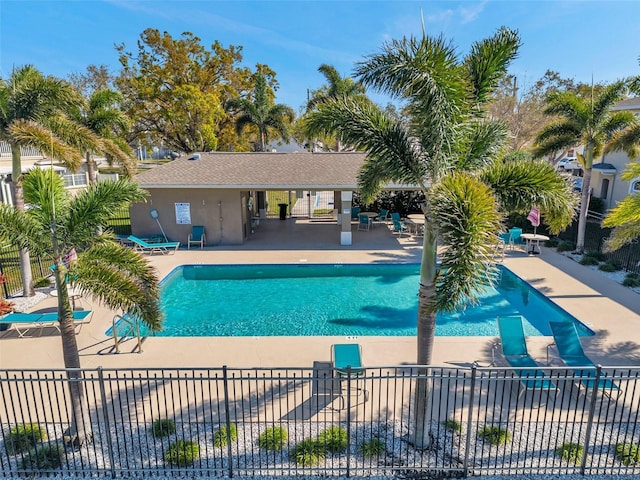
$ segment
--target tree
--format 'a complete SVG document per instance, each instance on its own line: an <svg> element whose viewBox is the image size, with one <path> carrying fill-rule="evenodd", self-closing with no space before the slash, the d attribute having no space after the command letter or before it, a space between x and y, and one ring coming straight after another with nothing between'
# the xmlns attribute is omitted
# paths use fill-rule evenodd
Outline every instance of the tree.
<svg viewBox="0 0 640 480"><path fill-rule="evenodd" d="M632 193L626 197L614 208L607 214L603 221L603 227L614 227L609 238L605 242L604 251L614 251L635 240L640 238L640 193ZM637 161L629 164L622 177L623 179L630 180L640 177L640 165Z"/></svg>
<svg viewBox="0 0 640 480"><path fill-rule="evenodd" d="M74 113L74 120L83 125L98 136L101 140L102 153L106 156L107 161L111 166L114 162L121 165L126 175L131 176L135 173L135 165L131 149L124 138L124 134L128 131L130 122L126 115L119 108L122 97L118 92L108 89L101 89L93 92L88 101L88 109L77 109ZM90 183L97 182L97 169L94 154L99 152L87 150L84 154Z"/></svg>
<svg viewBox="0 0 640 480"><path fill-rule="evenodd" d="M90 97L91 95L99 90L108 89L114 89L114 78L106 65L89 65L86 69L86 73L73 73L68 76L69 82L85 97Z"/></svg>
<svg viewBox="0 0 640 480"><path fill-rule="evenodd" d="M251 99L239 98L229 100L225 105L226 110L236 115L235 120L236 131L239 137L246 127L255 127L258 136L256 150L263 153L270 138L270 131L275 131L279 137L285 141L289 141L289 126L294 119L295 113L291 107L283 104L276 104L269 100L269 88L264 75L257 73L255 77L255 86Z"/></svg>
<svg viewBox="0 0 640 480"><path fill-rule="evenodd" d="M536 155L541 156L566 148L581 145L585 148L582 154L577 154L584 171L578 226L576 252L584 253L584 246L587 216L590 194L590 184L592 172L593 160L601 155L604 149L612 140L617 132L621 132L634 123L634 115L628 111L611 112L611 107L623 97L626 90L625 82L619 81L605 87L599 92L592 91L587 97L571 91L553 92L547 97L546 115L558 115L558 119L541 130L536 139Z"/></svg>
<svg viewBox="0 0 640 480"><path fill-rule="evenodd" d="M323 86L319 89L312 91L306 107L307 112L311 111L323 103L342 97L357 99L367 101L365 86L360 82L348 77L341 77L337 70L331 65L323 64L318 67L318 71L323 74L327 81L327 85ZM338 152L342 151L343 146L341 144L339 138L336 138L335 149Z"/></svg>
<svg viewBox="0 0 640 480"><path fill-rule="evenodd" d="M24 210L24 202L22 186L22 165L20 148L30 146L53 158L60 160L68 168L74 171L78 170L84 149L99 149L99 140L91 132L69 119L67 113L72 109L82 108L82 99L74 88L68 83L53 77L45 77L34 67L29 65L14 70L8 79L2 79L0 86L0 138L8 142L12 151L13 204L19 210ZM34 295L29 252L23 248L20 252L20 262L24 296Z"/></svg>
<svg viewBox="0 0 640 480"><path fill-rule="evenodd" d="M242 47L230 45L227 49L217 41L208 49L201 44L200 38L187 31L178 39L174 39L169 33L150 28L141 33L136 55L127 51L124 43L116 47L122 68L115 82L124 99L123 109L132 122L130 141L156 141L173 150L187 152L235 149L237 145L230 116L223 109L226 100L243 95L253 87L252 73L249 68L239 67L242 57ZM265 65L258 64L255 69L275 83L275 73Z"/></svg>
<svg viewBox="0 0 640 480"><path fill-rule="evenodd" d="M58 308L64 364L67 369L81 368L75 333L75 327L67 287L70 282L85 295L90 295L113 310L120 309L137 317L154 331L161 328L158 281L154 270L138 252L119 245L107 231L107 221L114 211L145 198L145 192L135 184L124 180L100 182L73 196L65 189L63 179L51 171L33 169L24 177L24 198L33 207L26 211L17 210L8 205L0 205L0 238L22 248L28 248L32 251L53 256L55 285L58 295ZM74 445L82 445L91 435L91 425L82 382L82 372L70 369L67 373L72 415L71 423L67 436Z"/></svg>
<svg viewBox="0 0 640 480"><path fill-rule="evenodd" d="M437 313L456 309L469 299L476 299L476 293L496 272L495 251L505 211L527 212L535 203L540 208L550 229L557 232L571 222L575 200L568 182L557 174L548 163L535 161L503 162L496 160L506 139L506 127L485 118L483 108L518 49L519 39L515 32L502 27L493 37L475 43L464 60L457 57L454 47L442 37L405 38L385 44L381 52L370 56L355 69L364 84L390 94L406 104L407 121L401 122L391 118L374 105L343 98L324 103L307 117L307 127L313 132L329 131L340 135L342 140L368 153L358 179L360 195L368 202L385 184L392 182L414 185L424 194L425 230L421 264L417 326L417 363L422 366L431 364ZM429 393L426 375L420 375L416 386L413 428L413 441L421 449L429 445L428 424Z"/></svg>

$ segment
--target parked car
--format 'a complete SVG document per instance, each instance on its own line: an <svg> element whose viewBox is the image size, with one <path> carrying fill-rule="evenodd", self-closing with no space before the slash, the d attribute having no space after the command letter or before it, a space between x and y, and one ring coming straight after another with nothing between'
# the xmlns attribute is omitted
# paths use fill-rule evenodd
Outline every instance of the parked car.
<svg viewBox="0 0 640 480"><path fill-rule="evenodd" d="M578 157L564 157L556 164L556 168L562 170L574 170L582 168L577 158Z"/></svg>
<svg viewBox="0 0 640 480"><path fill-rule="evenodd" d="M574 187L574 191L576 191L581 192L582 190L583 181L583 177L573 177L572 180Z"/></svg>

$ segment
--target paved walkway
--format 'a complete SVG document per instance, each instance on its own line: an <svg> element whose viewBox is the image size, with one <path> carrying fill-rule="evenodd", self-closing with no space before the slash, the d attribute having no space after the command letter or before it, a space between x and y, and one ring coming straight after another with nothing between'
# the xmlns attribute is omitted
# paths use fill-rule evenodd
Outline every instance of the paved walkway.
<svg viewBox="0 0 640 480"><path fill-rule="evenodd" d="M331 344L345 341L345 337L192 337L174 338L150 337L145 340L142 353L134 353L134 341L125 342L119 355L115 353L113 339L105 335L115 313L83 298L84 306L95 310L93 319L77 336L82 365L86 367L193 367L312 366L314 362L329 360ZM504 261L505 265L563 308L596 331L596 336L583 339L588 356L604 365L640 365L640 295L565 257L543 247L541 256L529 256L520 251L508 252ZM148 257L162 277L181 264L288 263L332 263L419 262L421 253L421 238L405 237L400 239L384 226L377 225L368 232L353 230L353 246L339 246L339 227L334 223L289 219L262 221L255 232L244 245L210 247L203 250L181 250L173 255ZM0 338L0 368L61 368L63 364L59 334L54 329L34 338L16 338L14 331L5 332ZM489 361L495 339L491 337L435 337L434 364L453 366L470 366L474 360ZM359 337L356 341L363 345L363 361L369 367L416 363L416 337ZM550 337L530 337L527 342L532 355L543 363ZM49 298L33 309L55 308L55 299ZM551 357L551 365L561 365L557 358Z"/></svg>

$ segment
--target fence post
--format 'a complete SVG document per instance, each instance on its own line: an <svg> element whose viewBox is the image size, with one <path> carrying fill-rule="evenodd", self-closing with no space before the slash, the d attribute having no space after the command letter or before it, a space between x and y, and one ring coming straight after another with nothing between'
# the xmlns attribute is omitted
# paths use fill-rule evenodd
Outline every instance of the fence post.
<svg viewBox="0 0 640 480"><path fill-rule="evenodd" d="M591 433L593 425L593 421L595 413L595 404L597 397L599 383L602 371L602 365L596 365L596 375L591 396L589 409L589 413L585 435L585 447L583 451L580 468L581 475L585 474L588 447L590 442ZM585 392L585 401L587 396L587 392ZM580 374L584 376L584 373Z"/></svg>
<svg viewBox="0 0 640 480"><path fill-rule="evenodd" d="M229 392L228 383L228 368L225 364L223 367L223 387L224 395L225 411L227 434L228 465L229 473L229 477L232 478L233 476L233 470L232 461L233 461L231 440L230 435L231 435L230 418Z"/></svg>
<svg viewBox="0 0 640 480"><path fill-rule="evenodd" d="M99 386L101 397L102 408L106 433L108 454L110 465L111 478L116 478L115 467L114 452L110 426L109 415L107 405L106 391L104 381L103 370L100 365L97 369L99 382Z"/></svg>
<svg viewBox="0 0 640 480"><path fill-rule="evenodd" d="M351 366L347 366L347 402L346 406L347 410L347 416L346 420L347 424L347 443L346 476L349 477L350 475L350 449L349 447L351 443L351 372L352 374Z"/></svg>
<svg viewBox="0 0 640 480"><path fill-rule="evenodd" d="M464 473L464 478L468 478L469 470L468 468L470 450L471 436L471 427L473 415L473 403L475 399L475 389L477 373L477 366L473 363L471 373L471 379L469 401L468 413L467 422L467 433L465 443L465 453L463 465Z"/></svg>

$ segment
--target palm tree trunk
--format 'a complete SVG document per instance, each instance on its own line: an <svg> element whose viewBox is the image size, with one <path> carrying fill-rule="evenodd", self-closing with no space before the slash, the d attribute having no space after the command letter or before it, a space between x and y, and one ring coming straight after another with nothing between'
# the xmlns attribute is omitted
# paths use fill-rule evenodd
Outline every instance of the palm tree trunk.
<svg viewBox="0 0 640 480"><path fill-rule="evenodd" d="M20 145L15 143L10 143L12 154L12 171L13 197L14 207L19 210L24 211L25 209L22 181L22 173ZM34 290L31 268L30 255L28 249L20 249L19 254L19 258L23 289L23 296L27 297L36 295Z"/></svg>
<svg viewBox="0 0 640 480"><path fill-rule="evenodd" d="M91 185L97 181L97 174L96 163L93 157L90 152L86 152L85 157L89 182Z"/></svg>
<svg viewBox="0 0 640 480"><path fill-rule="evenodd" d="M437 235L430 223L425 220L425 228L420 279L417 333L417 357L419 368L414 397L414 409L415 415L413 427L413 443L416 448L421 449L429 448L431 444L431 438L429 425L430 413L430 394L429 369L423 366L431 365L436 323L436 312L434 306L436 287L435 281L436 275L437 247Z"/></svg>
<svg viewBox="0 0 640 480"><path fill-rule="evenodd" d="M72 310L67 288L66 276L66 268L58 254L55 263L55 281L58 294L58 317L60 325L64 364L67 371L69 397L71 401L71 422L64 436L65 443L75 447L79 447L92 438L92 431L88 405L85 393L84 385L79 356ZM57 250L56 242L54 234L54 249Z"/></svg>

